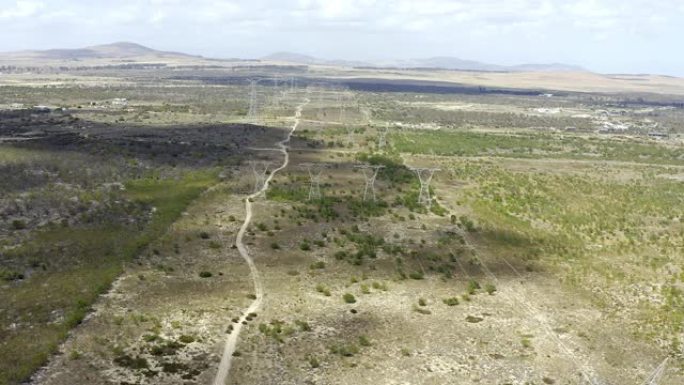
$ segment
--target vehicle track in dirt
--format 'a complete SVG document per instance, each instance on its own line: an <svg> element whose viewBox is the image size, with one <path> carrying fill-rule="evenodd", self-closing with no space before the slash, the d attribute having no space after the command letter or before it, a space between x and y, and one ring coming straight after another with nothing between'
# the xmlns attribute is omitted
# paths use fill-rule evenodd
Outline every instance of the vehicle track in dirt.
<svg viewBox="0 0 684 385"><path fill-rule="evenodd" d="M224 385L229 373L231 367L233 355L236 349L239 336L244 322L250 314L256 312L262 305L264 293L263 286L258 270L243 241L244 235L251 222L253 214L252 205L252 200L265 192L276 173L288 166L289 162L289 155L286 144L289 142L300 122L301 114L305 105L309 103L309 99L305 99L305 101L298 105L295 112L294 122L286 138L276 143L277 148L284 156L284 162L270 173L261 189L245 198L245 219L237 235L235 244L242 258L247 262L254 287L256 297L249 307L245 310L227 338L216 376L213 383L215 385Z"/></svg>

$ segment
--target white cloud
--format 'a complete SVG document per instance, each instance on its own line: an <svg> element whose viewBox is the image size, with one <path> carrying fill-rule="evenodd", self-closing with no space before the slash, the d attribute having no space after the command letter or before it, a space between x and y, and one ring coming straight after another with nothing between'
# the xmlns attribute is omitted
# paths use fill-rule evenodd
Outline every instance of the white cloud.
<svg viewBox="0 0 684 385"><path fill-rule="evenodd" d="M25 0L18 0L11 5L6 8L0 6L0 19L16 19L29 17L34 16L44 7L44 3L35 1Z"/></svg>
<svg viewBox="0 0 684 385"><path fill-rule="evenodd" d="M0 0L0 33L13 37L0 42L0 51L12 48L33 48L31 43L79 46L83 42L94 43L130 39L169 49L192 47L208 47L206 54L247 55L285 49L298 50L314 54L321 51L337 57L370 55L381 51L385 56L403 57L427 54L442 55L486 56L501 61L536 60L546 54L562 53L572 57L593 57L603 53L606 45L625 47L623 55L656 49L662 46L669 56L681 58L684 54L670 48L678 43L677 36L684 36L684 6L681 0L326 0L52 0ZM563 59L549 56L548 61ZM634 45L639 40L643 46Z"/></svg>

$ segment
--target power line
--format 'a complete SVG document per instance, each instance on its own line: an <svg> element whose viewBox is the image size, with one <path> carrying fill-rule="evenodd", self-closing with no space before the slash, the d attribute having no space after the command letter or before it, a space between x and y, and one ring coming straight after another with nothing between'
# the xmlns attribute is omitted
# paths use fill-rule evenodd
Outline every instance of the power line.
<svg viewBox="0 0 684 385"><path fill-rule="evenodd" d="M643 385L657 385L664 374L667 364L669 357L666 357L656 368L643 383Z"/></svg>

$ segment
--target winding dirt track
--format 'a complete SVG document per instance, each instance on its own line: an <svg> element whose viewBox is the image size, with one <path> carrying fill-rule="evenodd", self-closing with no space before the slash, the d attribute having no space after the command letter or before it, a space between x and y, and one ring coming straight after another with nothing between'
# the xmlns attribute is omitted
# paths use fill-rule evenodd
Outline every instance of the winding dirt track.
<svg viewBox="0 0 684 385"><path fill-rule="evenodd" d="M256 298L243 313L238 322L234 324L234 328L227 338L222 357L213 385L224 385L231 367L233 354L236 348L239 336L243 323L249 314L258 310L261 306L264 294L263 287L258 270L255 264L243 242L244 235L251 222L252 216L252 204L250 200L257 197L265 192L268 188L270 182L276 173L288 166L289 162L289 155L286 144L288 143L300 122L301 113L305 105L309 103L309 99L305 99L304 102L297 106L292 127L286 138L276 144L284 156L284 160L282 165L272 171L268 177L260 190L248 196L245 200L245 208L246 210L245 219L236 237L236 245L239 252L242 257L248 264L255 291Z"/></svg>

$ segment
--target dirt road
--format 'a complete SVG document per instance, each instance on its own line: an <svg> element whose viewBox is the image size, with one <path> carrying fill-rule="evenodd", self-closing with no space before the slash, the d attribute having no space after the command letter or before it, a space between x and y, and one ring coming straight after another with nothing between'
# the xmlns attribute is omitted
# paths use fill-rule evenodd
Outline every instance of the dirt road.
<svg viewBox="0 0 684 385"><path fill-rule="evenodd" d="M292 127L286 138L276 144L278 148L284 156L284 160L281 166L275 169L271 172L260 190L252 194L245 199L245 206L246 212L245 219L236 237L236 245L239 252L242 257L248 264L255 291L256 298L243 313L238 322L234 324L234 328L227 338L222 357L213 385L224 385L231 367L232 359L237 345L238 339L243 323L249 314L258 310L261 306L263 299L263 287L258 270L253 260L243 242L244 235L251 222L252 216L252 204L250 200L257 197L265 192L268 188L270 182L276 173L288 166L289 162L289 155L286 144L290 141L291 137L299 124L302 110L310 101L307 98L303 103L297 106Z"/></svg>

